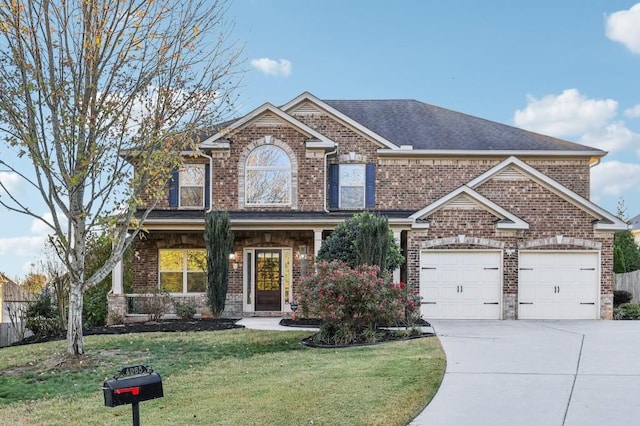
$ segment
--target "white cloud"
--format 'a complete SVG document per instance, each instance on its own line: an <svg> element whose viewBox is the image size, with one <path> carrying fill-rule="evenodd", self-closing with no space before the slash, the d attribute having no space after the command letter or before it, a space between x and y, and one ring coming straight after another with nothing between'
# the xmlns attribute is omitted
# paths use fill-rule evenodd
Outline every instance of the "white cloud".
<svg viewBox="0 0 640 426"><path fill-rule="evenodd" d="M42 221L43 220L34 219L31 225L30 230L33 234L40 235L45 235L52 234L53 230ZM49 223L53 223L53 218L52 214L48 212L42 215L42 218ZM66 223L64 220L60 225L66 228ZM59 217L63 217L59 214L58 215Z"/></svg>
<svg viewBox="0 0 640 426"><path fill-rule="evenodd" d="M617 161L603 161L601 164L593 168L591 172L591 187L593 193L602 195L619 197L626 191L637 189L637 184L640 180L640 164L625 163Z"/></svg>
<svg viewBox="0 0 640 426"><path fill-rule="evenodd" d="M289 60L285 59L276 60L268 58L261 58L257 59L252 59L250 63L255 68L259 71L269 76L284 77L288 77L291 73L292 64Z"/></svg>
<svg viewBox="0 0 640 426"><path fill-rule="evenodd" d="M583 95L576 89L566 89L559 95L547 95L539 99L532 96L527 96L527 106L522 110L516 110L514 117L515 125L529 130L558 137L577 136L596 130L606 125L616 114L617 102L611 99L602 100L590 99Z"/></svg>
<svg viewBox="0 0 640 426"><path fill-rule="evenodd" d="M12 237L0 238L0 256L9 256L13 259L18 258L26 258L31 259L24 264L34 263L42 257L44 248L50 234L53 234L53 230L40 220L34 218L31 222L28 235ZM52 217L51 213L46 213L42 215L43 219L51 222ZM62 221L61 225L66 229L66 221Z"/></svg>
<svg viewBox="0 0 640 426"><path fill-rule="evenodd" d="M625 116L631 118L636 118L640 117L640 104L638 104L633 107L625 110L624 113Z"/></svg>
<svg viewBox="0 0 640 426"><path fill-rule="evenodd" d="M0 180L9 193L15 196L19 195L22 191L24 181L21 179L19 175L13 172L0 172ZM0 186L0 195L5 194L5 191Z"/></svg>
<svg viewBox="0 0 640 426"><path fill-rule="evenodd" d="M606 36L613 41L620 42L633 53L640 54L640 3L637 3L628 10L624 10L618 11L606 17Z"/></svg>
<svg viewBox="0 0 640 426"><path fill-rule="evenodd" d="M627 128L623 122L619 121L589 132L583 135L579 140L580 143L586 145L610 152L618 151L635 146L640 148L640 134L634 132Z"/></svg>
<svg viewBox="0 0 640 426"><path fill-rule="evenodd" d="M32 258L38 257L41 253L47 240L46 234L42 235L34 235L4 238L0 238L0 256L9 254L13 257L18 256L24 256Z"/></svg>

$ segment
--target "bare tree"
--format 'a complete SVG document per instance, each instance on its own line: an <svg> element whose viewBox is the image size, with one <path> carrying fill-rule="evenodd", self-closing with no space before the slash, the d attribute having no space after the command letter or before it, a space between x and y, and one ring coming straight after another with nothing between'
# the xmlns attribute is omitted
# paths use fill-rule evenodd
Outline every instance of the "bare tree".
<svg viewBox="0 0 640 426"><path fill-rule="evenodd" d="M145 208L152 208L167 184L171 171L181 163L180 152L192 148L199 132L226 116L232 106L232 97L241 75L238 47L228 40L232 26L225 18L228 7L224 0L0 0L0 134L18 158L24 157L32 167L24 169L6 155L0 156L0 164L22 178L47 206L51 217L40 217L27 202L0 183L5 195L0 200L0 204L14 211L38 218L51 228L57 252L67 271L70 285L67 337L67 353L75 355L83 354L82 317L83 292L107 276L137 233L149 210L136 214L144 199ZM98 228L108 231L113 241L113 251L103 266L90 276L85 276L85 254L87 234Z"/></svg>

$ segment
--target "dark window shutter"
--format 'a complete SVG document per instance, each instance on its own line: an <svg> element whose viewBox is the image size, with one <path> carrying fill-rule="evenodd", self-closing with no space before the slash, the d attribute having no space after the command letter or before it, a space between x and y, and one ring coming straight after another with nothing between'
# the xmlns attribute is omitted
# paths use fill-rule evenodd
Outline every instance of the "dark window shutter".
<svg viewBox="0 0 640 426"><path fill-rule="evenodd" d="M205 195L204 200L205 208L210 208L211 206L211 171L210 164L206 164L205 167Z"/></svg>
<svg viewBox="0 0 640 426"><path fill-rule="evenodd" d="M172 178L170 183L169 192L169 207L178 207L179 180L179 171L175 169L172 173Z"/></svg>
<svg viewBox="0 0 640 426"><path fill-rule="evenodd" d="M375 183L376 173L375 164L369 162L366 166L366 185L365 202L366 208L375 208Z"/></svg>
<svg viewBox="0 0 640 426"><path fill-rule="evenodd" d="M330 182L329 187L330 191L329 198L329 207L335 209L339 207L339 165L335 164L331 164L329 167L329 174Z"/></svg>

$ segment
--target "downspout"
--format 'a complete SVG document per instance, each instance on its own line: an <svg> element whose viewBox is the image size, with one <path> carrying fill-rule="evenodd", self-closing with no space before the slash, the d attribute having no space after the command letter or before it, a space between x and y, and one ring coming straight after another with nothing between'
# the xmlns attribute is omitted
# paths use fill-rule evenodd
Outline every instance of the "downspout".
<svg viewBox="0 0 640 426"><path fill-rule="evenodd" d="M329 210L327 206L327 196L326 198L327 190L327 183L326 179L327 171L327 166L328 156L337 153L338 148L336 145L336 148L332 151L325 153L324 158L324 175L325 179L324 190L324 211L329 214Z"/></svg>
<svg viewBox="0 0 640 426"><path fill-rule="evenodd" d="M208 155L203 152L199 150L199 154L203 156L204 157L209 159L209 204L208 208L205 213L206 214L210 213L212 211L213 203L213 193L212 195L213 187L213 181L212 177L213 171L213 160L212 156Z"/></svg>

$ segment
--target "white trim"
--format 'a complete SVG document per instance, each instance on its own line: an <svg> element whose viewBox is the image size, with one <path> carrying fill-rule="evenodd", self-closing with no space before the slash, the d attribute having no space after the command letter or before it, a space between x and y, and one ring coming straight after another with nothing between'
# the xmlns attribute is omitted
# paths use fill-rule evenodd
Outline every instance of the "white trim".
<svg viewBox="0 0 640 426"><path fill-rule="evenodd" d="M462 186L446 195L419 211L409 217L415 221L427 217L436 211L449 203L459 196L463 194L469 197L481 207L502 219L506 219L510 222L499 222L495 225L497 229L529 229L529 224L475 191L467 186ZM415 228L425 228L424 224L416 223Z"/></svg>
<svg viewBox="0 0 640 426"><path fill-rule="evenodd" d="M547 158L556 156L567 157L602 157L606 155L607 151L596 150L592 151L548 150L470 150L426 149L401 150L393 149L377 149L378 156L466 156L502 157L515 155L522 156L534 156Z"/></svg>
<svg viewBox="0 0 640 426"><path fill-rule="evenodd" d="M256 250L280 250L280 264L282 281L281 282L281 303L280 312L291 312L290 303L293 298L293 287L294 283L293 276L293 269L294 253L293 248L284 246L270 247L251 246L243 248L243 253L242 300L243 312L263 312L255 310L255 274ZM288 270L288 275L290 279L289 288L289 303L286 303L284 278L286 275L284 270L285 266L285 253L288 252L291 260ZM247 289L249 289L251 296L251 303L247 303ZM251 262L247 262L248 254L251 254Z"/></svg>
<svg viewBox="0 0 640 426"><path fill-rule="evenodd" d="M170 292L171 295L181 295L204 294L204 292L188 292L188 272L201 272L199 271L190 271L188 268L188 260L187 251L203 251L206 257L206 248L169 248L157 248L157 255L158 262L157 269L158 274L157 283L157 288L161 291L161 273L182 273L182 292ZM160 264L161 252L165 251L181 251L183 255L182 260L182 271L174 270L167 270L163 271ZM203 272L206 279L206 271Z"/></svg>
<svg viewBox="0 0 640 426"><path fill-rule="evenodd" d="M231 132L245 125L262 114L268 111L274 114L287 123L297 128L309 136L314 138L326 145L332 147L337 145L335 142L301 122L292 117L271 104L269 103L265 103L260 107L236 121L223 130L208 138L199 144L200 149L212 148L216 147L216 141L221 138L223 138Z"/></svg>
<svg viewBox="0 0 640 426"><path fill-rule="evenodd" d="M575 206L587 212L601 220L605 220L612 223L594 223L594 229L599 230L609 230L616 231L629 229L629 225L612 214L557 182L514 156L511 156L466 184L470 188L476 188L490 179L496 174L502 170L512 165L518 167L533 180L550 190L554 193Z"/></svg>
<svg viewBox="0 0 640 426"><path fill-rule="evenodd" d="M206 182L207 178L206 173L206 165L197 163L185 163L180 166L178 170L178 209L197 209L204 208L206 203ZM188 185L183 185L182 173L184 168L185 170L188 168L197 168L202 174L203 183L201 187L202 205L182 205L182 187L191 188L196 188L200 186ZM211 175L211 169L210 172ZM210 182L211 185L211 179Z"/></svg>
<svg viewBox="0 0 640 426"><path fill-rule="evenodd" d="M248 152L244 159L244 174L243 178L244 182L244 207L253 207L292 206L293 187L293 179L292 177L294 165L289 153L281 147L272 143L271 140L271 136L265 136L265 143L255 147ZM287 200L281 203L271 202L261 203L263 202L249 202L247 190L248 175L250 171L259 172L288 172L288 191ZM247 164L251 156L257 151L266 148L277 148L288 161L288 166L262 166L264 165L250 166ZM262 178L261 182L265 180Z"/></svg>
<svg viewBox="0 0 640 426"><path fill-rule="evenodd" d="M366 193L367 183L366 179L367 175L366 168L366 164L356 163L342 163L338 165L338 172L339 176L338 180L339 184L338 185L339 189L338 206L339 209L350 210L361 210L365 208L366 204ZM347 185L343 185L342 173L343 167L351 167L353 168L358 167L362 172L362 179L363 177L362 185L352 186ZM362 188L362 201L361 205L343 206L343 196L343 188L354 188L352 189Z"/></svg>
<svg viewBox="0 0 640 426"><path fill-rule="evenodd" d="M332 107L308 92L304 92L281 107L283 111L287 112L302 102L307 101L314 103L320 108L342 121L349 126L355 129L388 149L399 150L400 148L395 144L349 117ZM403 150L405 153L407 150Z"/></svg>
<svg viewBox="0 0 640 426"><path fill-rule="evenodd" d="M348 219L348 217L337 217L335 218L311 219L288 219L280 221L276 221L272 218L258 219L233 219L231 225L233 230L261 229L280 230L292 230L317 228L334 227ZM170 230L174 231L187 230L202 230L204 226L204 218L200 219L148 219L144 222L146 230ZM406 218L389 218L389 225L404 226L408 229L414 224L412 219Z"/></svg>

